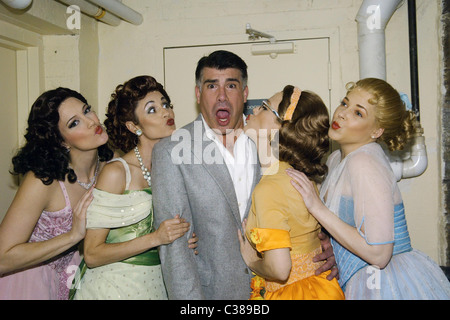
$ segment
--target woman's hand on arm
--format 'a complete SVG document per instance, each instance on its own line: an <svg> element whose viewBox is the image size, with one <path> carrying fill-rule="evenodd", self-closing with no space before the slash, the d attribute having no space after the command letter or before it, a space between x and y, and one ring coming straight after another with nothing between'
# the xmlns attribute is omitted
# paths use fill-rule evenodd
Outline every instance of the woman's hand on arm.
<svg viewBox="0 0 450 320"><path fill-rule="evenodd" d="M157 247L163 244L168 244L184 235L189 229L189 224L177 216L176 218L165 220L156 231L131 240L117 243L105 243L110 229L88 229L86 235L84 243L84 253L86 264L90 267L96 267L116 262L118 262L146 251L152 248Z"/></svg>
<svg viewBox="0 0 450 320"><path fill-rule="evenodd" d="M155 232L159 242L159 245L168 244L183 236L189 229L190 224L185 221L185 219L180 218L179 215L176 215L175 218L166 220L161 223L159 227Z"/></svg>
<svg viewBox="0 0 450 320"><path fill-rule="evenodd" d="M361 236L356 228L344 222L335 214L328 209L323 203L317 194L312 182L302 173L288 168L287 173L294 179L290 181L294 187L302 196L309 211L328 232L344 247L370 264L383 268L387 265L392 255L393 244L372 245L368 244L365 239Z"/></svg>
<svg viewBox="0 0 450 320"><path fill-rule="evenodd" d="M75 242L78 242L85 238L86 232L86 214L87 210L93 199L92 191L94 187L92 187L83 195L75 206L73 210L72 227L70 233L73 237Z"/></svg>
<svg viewBox="0 0 450 320"><path fill-rule="evenodd" d="M313 183L302 173L296 170L288 169L287 171L288 175L292 178L291 182L294 187L301 195L309 212L314 215L315 210L322 210L326 208L319 196ZM326 271L331 270L331 272L327 277L328 280L335 278L339 279L338 267L337 268L333 250L330 239L324 232L320 232L318 236L320 240L322 248L322 252L313 258L313 262L326 261L323 265L316 270L316 276Z"/></svg>

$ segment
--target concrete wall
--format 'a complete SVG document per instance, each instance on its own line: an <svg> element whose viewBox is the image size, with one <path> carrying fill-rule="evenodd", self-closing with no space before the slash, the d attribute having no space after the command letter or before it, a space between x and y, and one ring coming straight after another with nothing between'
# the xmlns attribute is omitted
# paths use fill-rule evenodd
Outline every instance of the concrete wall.
<svg viewBox="0 0 450 320"><path fill-rule="evenodd" d="M253 28L275 35L279 39L288 39L298 35L310 37L331 30L337 34L333 62L339 76L333 80L331 91L337 105L347 82L359 79L356 16L362 0L217 0L213 1L197 0L123 0L123 3L144 15L144 23L138 26L123 22L117 28L105 25L83 15L81 29L75 32L69 31L64 24L67 18L64 5L50 0L34 1L30 20L24 21L9 13L3 13L4 9L0 6L0 19L42 34L43 42L43 88L48 89L58 86L69 86L82 92L102 117L111 93L117 85L132 77L142 74L149 74L164 82L163 49L167 47L234 43L249 41L245 31L246 23L251 23ZM425 252L441 264L445 264L446 255L445 220L443 205L442 170L442 88L441 73L442 67L440 23L441 0L417 0L417 15L421 118L425 132L429 161L428 169L421 177L400 181L407 212L407 217L414 247ZM406 0L392 18L386 29L387 80L401 92L410 94L407 7Z"/></svg>

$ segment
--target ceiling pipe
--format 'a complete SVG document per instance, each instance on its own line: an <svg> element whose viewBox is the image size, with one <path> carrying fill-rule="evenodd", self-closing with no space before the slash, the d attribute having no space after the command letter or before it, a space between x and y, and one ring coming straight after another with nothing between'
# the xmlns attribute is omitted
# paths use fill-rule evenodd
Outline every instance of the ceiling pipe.
<svg viewBox="0 0 450 320"><path fill-rule="evenodd" d="M60 2L69 6L74 5L78 6L83 13L107 24L113 26L118 26L122 20L120 18L108 12L96 5L90 3L84 0L57 0Z"/></svg>
<svg viewBox="0 0 450 320"><path fill-rule="evenodd" d="M109 12L132 24L139 25L143 23L143 18L141 14L135 11L127 6L116 0L89 0L89 2L95 4Z"/></svg>
<svg viewBox="0 0 450 320"><path fill-rule="evenodd" d="M14 9L21 10L25 9L30 6L30 5L32 2L32 0L0 0L8 6Z"/></svg>
<svg viewBox="0 0 450 320"><path fill-rule="evenodd" d="M356 17L358 33L360 79L371 77L386 80L386 60L385 37L385 29L387 24L394 13L405 0L364 0L360 8ZM410 178L420 176L426 169L428 164L425 140L422 127L418 124L416 128L416 133L413 139L410 152L401 157L393 155L392 153L386 152L395 175L398 181L404 178ZM413 38L411 41L411 31L415 26L415 20L410 22L410 45L415 43ZM411 19L411 13L409 12L408 18ZM417 80L411 79L413 84ZM418 62L412 61L412 65ZM410 76L414 76L413 71ZM415 7L415 0L413 4Z"/></svg>

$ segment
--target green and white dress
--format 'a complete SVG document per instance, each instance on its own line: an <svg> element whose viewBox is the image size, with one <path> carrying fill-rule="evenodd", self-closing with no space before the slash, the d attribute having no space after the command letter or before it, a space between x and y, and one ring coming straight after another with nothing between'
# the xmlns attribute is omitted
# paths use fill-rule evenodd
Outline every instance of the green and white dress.
<svg viewBox="0 0 450 320"><path fill-rule="evenodd" d="M101 300L120 299L152 299L167 300L167 295L163 280L159 255L156 247L145 252L122 261L94 268L88 268L83 260L74 277L70 294L70 298L76 300L84 300L97 299ZM153 232L153 219L152 196L151 188L146 188L142 190L128 190L131 179L130 171L127 163L121 158L117 158L110 161L119 161L124 165L126 172L126 191L122 195L113 194L97 189L92 190L94 198L87 212L87 229L104 228L110 229L105 243L118 243L128 241L144 235Z"/></svg>

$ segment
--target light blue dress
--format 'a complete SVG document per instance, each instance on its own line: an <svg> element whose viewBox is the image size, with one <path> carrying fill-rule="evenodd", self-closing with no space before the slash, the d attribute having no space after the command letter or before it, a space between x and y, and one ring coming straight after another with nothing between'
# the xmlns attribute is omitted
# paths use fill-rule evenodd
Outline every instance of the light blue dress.
<svg viewBox="0 0 450 320"><path fill-rule="evenodd" d="M450 283L441 269L433 260L423 253L412 248L406 221L404 207L400 192L388 161L381 147L376 143L371 143L358 149L351 153L341 161L340 151L335 151L328 159L329 173L321 188L321 195L329 209L339 216L341 220L356 228L361 236L369 245L377 245L393 243L393 254L391 260L385 268L381 269L371 265L345 248L333 238L332 243L340 276L339 282L345 293L346 299L353 300L371 300L375 299L392 300L406 299L410 300L441 299L450 300Z"/></svg>

